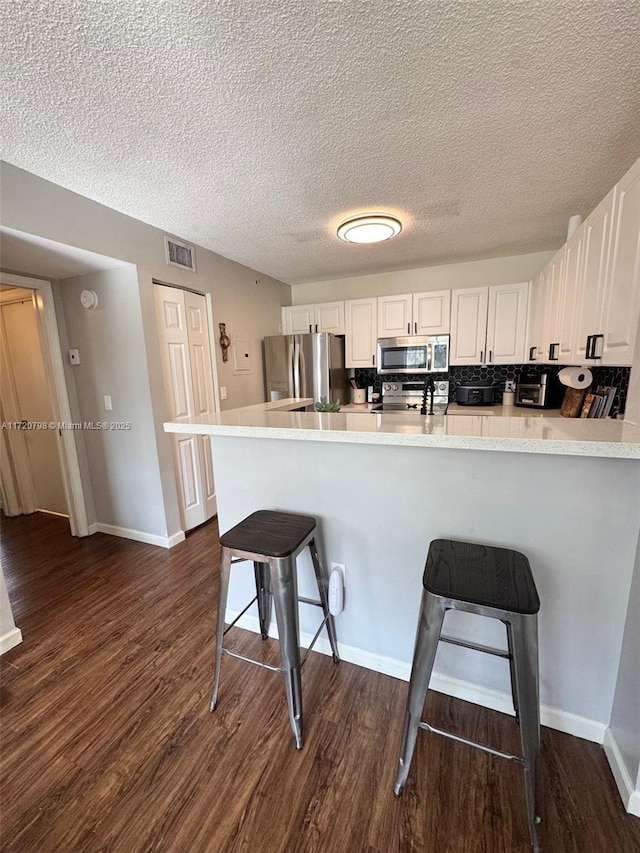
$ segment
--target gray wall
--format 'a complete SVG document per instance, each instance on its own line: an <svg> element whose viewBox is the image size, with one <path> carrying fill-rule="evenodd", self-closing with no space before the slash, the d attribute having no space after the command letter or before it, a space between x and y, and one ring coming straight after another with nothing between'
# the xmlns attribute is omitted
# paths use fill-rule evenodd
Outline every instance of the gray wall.
<svg viewBox="0 0 640 853"><path fill-rule="evenodd" d="M624 636L611 719L611 729L632 783L636 783L636 789L640 790L640 547L637 553L626 619Z"/></svg>
<svg viewBox="0 0 640 853"><path fill-rule="evenodd" d="M161 425L167 418L153 298L153 279L212 295L215 347L219 385L227 387L228 397L220 407L232 408L264 401L264 383L261 338L281 332L281 307L292 303L290 286L196 246L196 274L166 264L163 231L126 216L8 164L0 163L2 194L0 221L3 226L136 265L137 275L120 280L101 279L105 300L95 318L79 306L77 295L81 282L71 283L75 294L67 298L68 278L54 287L63 352L83 339L83 348L95 363L93 373L66 372L71 379L70 394L74 415L91 421L98 394L110 393L133 404L129 412L117 411L125 421L135 414L141 435L129 439L155 451L165 518L162 524L157 513L158 499L150 468L153 454L148 448L136 462L141 469L149 515L140 512L139 500L122 505L128 512L116 508L112 497L124 500L123 482L117 454L95 446L100 439L77 437L84 483L94 489L95 521L111 525L117 517L121 526L153 534L172 535L180 529L178 506L170 442ZM217 338L218 322L225 322L230 337L249 337L254 353L254 367L250 374L235 374L232 358L223 364ZM126 360L119 344L135 347L137 363L147 362L146 389L139 374L131 372L132 364ZM95 378L120 390L117 394L91 386ZM27 264L11 271L31 275L36 271ZM92 328L100 326L100 342L92 342ZM70 326L68 342L64 326ZM91 521L94 509L87 507Z"/></svg>
<svg viewBox="0 0 640 853"><path fill-rule="evenodd" d="M131 422L131 430L82 430L98 522L162 536L168 535L156 442L148 439L154 435L154 421L136 269L132 264L118 268L65 280L60 288L68 343L80 351L81 363L66 370L73 375L77 392L79 420L94 422ZM98 293L99 307L88 311L80 305L80 294L84 288ZM113 411L107 411L104 406L104 394L112 397Z"/></svg>

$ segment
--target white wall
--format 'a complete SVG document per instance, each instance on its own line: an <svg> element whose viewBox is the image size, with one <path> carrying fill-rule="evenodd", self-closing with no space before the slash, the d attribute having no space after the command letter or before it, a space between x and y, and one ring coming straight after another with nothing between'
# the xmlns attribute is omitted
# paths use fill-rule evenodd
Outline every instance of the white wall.
<svg viewBox="0 0 640 853"><path fill-rule="evenodd" d="M22 638L21 631L16 627L1 565L0 566L0 654L2 654L21 642Z"/></svg>
<svg viewBox="0 0 640 853"><path fill-rule="evenodd" d="M293 304L300 304L413 292L427 292L437 290L504 284L532 280L555 254L555 250L546 252L403 270L296 285L292 287ZM356 251L363 247L354 247Z"/></svg>

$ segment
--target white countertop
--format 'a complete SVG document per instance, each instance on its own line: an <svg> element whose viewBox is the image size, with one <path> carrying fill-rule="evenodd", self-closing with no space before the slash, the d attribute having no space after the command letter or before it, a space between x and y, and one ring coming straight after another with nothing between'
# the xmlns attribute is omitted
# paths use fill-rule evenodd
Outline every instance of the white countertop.
<svg viewBox="0 0 640 853"><path fill-rule="evenodd" d="M310 398L295 398L230 410L197 421L165 423L164 427L167 432L310 441L452 448L495 451L640 459L640 427L619 420L605 419L570 419L558 417L541 417L539 411L532 416L523 415L505 416L470 414L439 416L421 416L416 413L370 413L365 416L360 412L319 413L292 410L309 405L313 402Z"/></svg>

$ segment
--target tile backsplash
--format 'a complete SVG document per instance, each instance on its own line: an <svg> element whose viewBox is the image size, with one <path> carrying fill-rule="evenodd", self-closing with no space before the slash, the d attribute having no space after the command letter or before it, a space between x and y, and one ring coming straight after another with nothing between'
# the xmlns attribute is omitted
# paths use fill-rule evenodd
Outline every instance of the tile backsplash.
<svg viewBox="0 0 640 853"><path fill-rule="evenodd" d="M454 398L456 386L462 382L485 381L496 384L496 401L501 404L505 381L517 381L523 369L535 369L535 365L489 365L451 366L447 374L438 374L439 378L450 380L450 399ZM593 386L602 385L611 385L618 389L612 409L612 416L624 412L631 368L627 367L590 367L593 374ZM381 392L382 381L423 381L424 377L420 375L378 375L375 368L355 369L355 377L362 388L373 384L374 392Z"/></svg>

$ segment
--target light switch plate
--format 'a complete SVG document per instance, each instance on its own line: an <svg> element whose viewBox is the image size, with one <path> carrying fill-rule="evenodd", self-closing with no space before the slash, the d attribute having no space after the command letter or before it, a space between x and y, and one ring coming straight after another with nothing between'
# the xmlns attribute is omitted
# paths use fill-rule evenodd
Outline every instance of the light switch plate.
<svg viewBox="0 0 640 853"><path fill-rule="evenodd" d="M112 404L112 400L110 395L104 395L104 401L105 409L108 411L112 411L113 407Z"/></svg>

